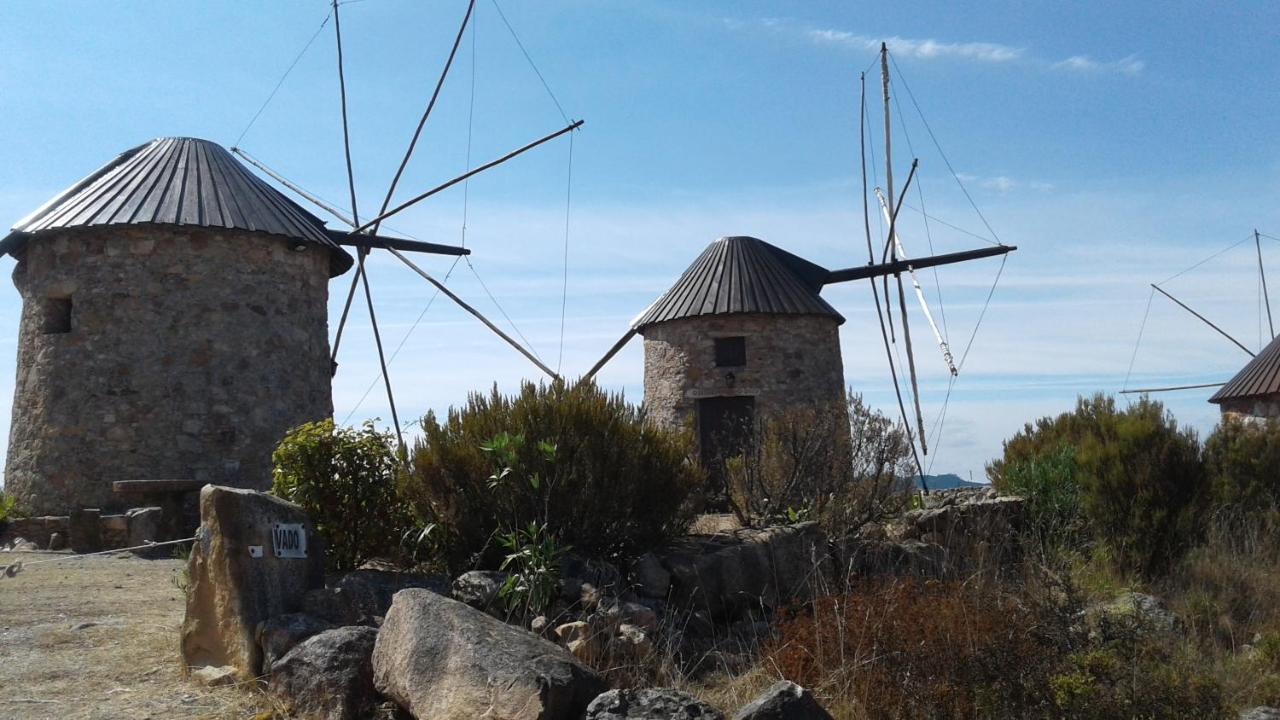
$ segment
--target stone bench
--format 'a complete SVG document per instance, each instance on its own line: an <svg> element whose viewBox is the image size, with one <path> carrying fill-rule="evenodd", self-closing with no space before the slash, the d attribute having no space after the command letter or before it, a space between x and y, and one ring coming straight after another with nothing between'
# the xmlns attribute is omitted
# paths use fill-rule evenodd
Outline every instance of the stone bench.
<svg viewBox="0 0 1280 720"><path fill-rule="evenodd" d="M188 479L137 479L116 481L112 482L113 492L120 495L130 497L132 504L161 507L162 513L161 526L156 541L174 540L189 536L194 529L194 525L186 528L184 522L184 500L193 493L197 493L206 483L200 480Z"/></svg>

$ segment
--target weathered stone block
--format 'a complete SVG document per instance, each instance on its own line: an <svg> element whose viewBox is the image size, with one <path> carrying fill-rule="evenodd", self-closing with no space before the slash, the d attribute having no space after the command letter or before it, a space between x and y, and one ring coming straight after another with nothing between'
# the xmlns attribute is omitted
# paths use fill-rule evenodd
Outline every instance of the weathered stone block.
<svg viewBox="0 0 1280 720"><path fill-rule="evenodd" d="M516 627L510 626L462 603L423 589L409 589L398 592L379 632L373 655L374 678L377 689L419 718L438 720L470 720L481 717L493 720L579 720L591 700L606 688L602 680L561 648Z"/></svg>
<svg viewBox="0 0 1280 720"><path fill-rule="evenodd" d="M69 540L71 549L77 553L88 553L100 551L102 547L101 515L99 509L78 509L71 511Z"/></svg>
<svg viewBox="0 0 1280 720"><path fill-rule="evenodd" d="M270 495L253 491L209 485L200 494L201 536L192 549L188 565L190 579L181 642L182 657L188 669L219 664L233 666L244 680L259 675L262 655L254 634L259 623L278 615L300 610L305 593L324 584L323 551L319 536L313 534L308 516L300 507ZM272 523L301 523L306 530L307 558L280 558L273 553ZM250 554L252 547L261 551L257 558Z"/></svg>
<svg viewBox="0 0 1280 720"><path fill-rule="evenodd" d="M760 529L745 529L723 534L690 537L680 540L659 555L663 565L672 575L672 604L704 611L717 618L733 619L747 612L777 607L784 602L811 594L828 570L828 554L825 536L814 522Z"/></svg>
<svg viewBox="0 0 1280 720"><path fill-rule="evenodd" d="M159 507L143 507L130 509L126 514L128 519L128 547L135 547L143 545L149 542L158 542L161 537L163 525L163 510ZM161 548L134 550L135 554L146 557L161 557L173 551L169 545Z"/></svg>

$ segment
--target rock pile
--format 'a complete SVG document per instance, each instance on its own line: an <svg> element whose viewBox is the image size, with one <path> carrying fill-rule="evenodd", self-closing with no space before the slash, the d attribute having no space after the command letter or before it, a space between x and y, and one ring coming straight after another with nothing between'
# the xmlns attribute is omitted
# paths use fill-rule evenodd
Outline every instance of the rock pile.
<svg viewBox="0 0 1280 720"><path fill-rule="evenodd" d="M369 569L323 578L323 551L317 538L307 539L307 558L272 558L268 528L277 523L310 524L301 509L265 494L207 486L201 495L202 538L190 557L191 587L182 650L193 675L220 682L260 679L299 718L415 717L442 720L483 717L499 720L726 720L720 712L674 689L610 690L594 668L636 667L661 650L692 672L705 667L733 670L752 661L749 652L770 637L769 613L783 605L810 597L846 572L890 572L940 576L960 567L996 533L1013 533L1020 521L1020 500L955 495L906 514L895 526L865 526L850 539L832 543L814 523L690 536L639 557L624 568L570 556L562 562L558 599L540 615L509 608L499 594L508 576L499 572L473 571L452 579ZM781 681L733 715L733 720L829 720L830 716L802 687Z"/></svg>

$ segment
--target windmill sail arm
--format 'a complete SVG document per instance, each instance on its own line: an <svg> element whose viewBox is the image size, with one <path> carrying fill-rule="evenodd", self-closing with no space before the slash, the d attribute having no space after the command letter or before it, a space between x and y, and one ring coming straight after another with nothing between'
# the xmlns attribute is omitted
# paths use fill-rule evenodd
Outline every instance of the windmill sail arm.
<svg viewBox="0 0 1280 720"><path fill-rule="evenodd" d="M909 265L908 271L915 294L924 315L935 337L936 342L942 353L944 361L951 375L959 375L949 345L943 337L933 317L913 267ZM894 244L898 257L906 260L908 257L895 227L891 233L890 241ZM877 187L875 193L878 199L881 211L888 223L890 218L888 206L884 197Z"/></svg>

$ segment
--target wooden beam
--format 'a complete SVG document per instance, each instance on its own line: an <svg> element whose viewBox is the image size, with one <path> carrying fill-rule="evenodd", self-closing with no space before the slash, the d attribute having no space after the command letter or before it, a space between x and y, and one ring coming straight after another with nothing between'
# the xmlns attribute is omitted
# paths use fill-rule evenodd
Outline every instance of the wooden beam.
<svg viewBox="0 0 1280 720"><path fill-rule="evenodd" d="M329 237L336 243L340 245L365 249L394 249L411 252L455 256L470 255L472 250L462 247L376 235L358 234L336 230L325 230Z"/></svg>
<svg viewBox="0 0 1280 720"><path fill-rule="evenodd" d="M1225 383L1221 382L1219 383L1211 383L1166 387L1134 389L1130 390L1121 390L1119 394L1144 394L1148 393L1177 391L1218 387L1225 385Z"/></svg>
<svg viewBox="0 0 1280 720"><path fill-rule="evenodd" d="M591 380L603 366L610 360L639 332L635 329L631 329L614 344L580 380Z"/></svg>
<svg viewBox="0 0 1280 720"><path fill-rule="evenodd" d="M910 270L927 268L1006 254L1017 249L1017 246L999 246L913 259L899 260L887 263L828 271L822 284L830 284L883 276Z"/></svg>
<svg viewBox="0 0 1280 720"><path fill-rule="evenodd" d="M1187 305L1157 285L1153 283L1151 287L1187 311L1236 345L1251 357L1256 357L1256 354L1221 328Z"/></svg>

